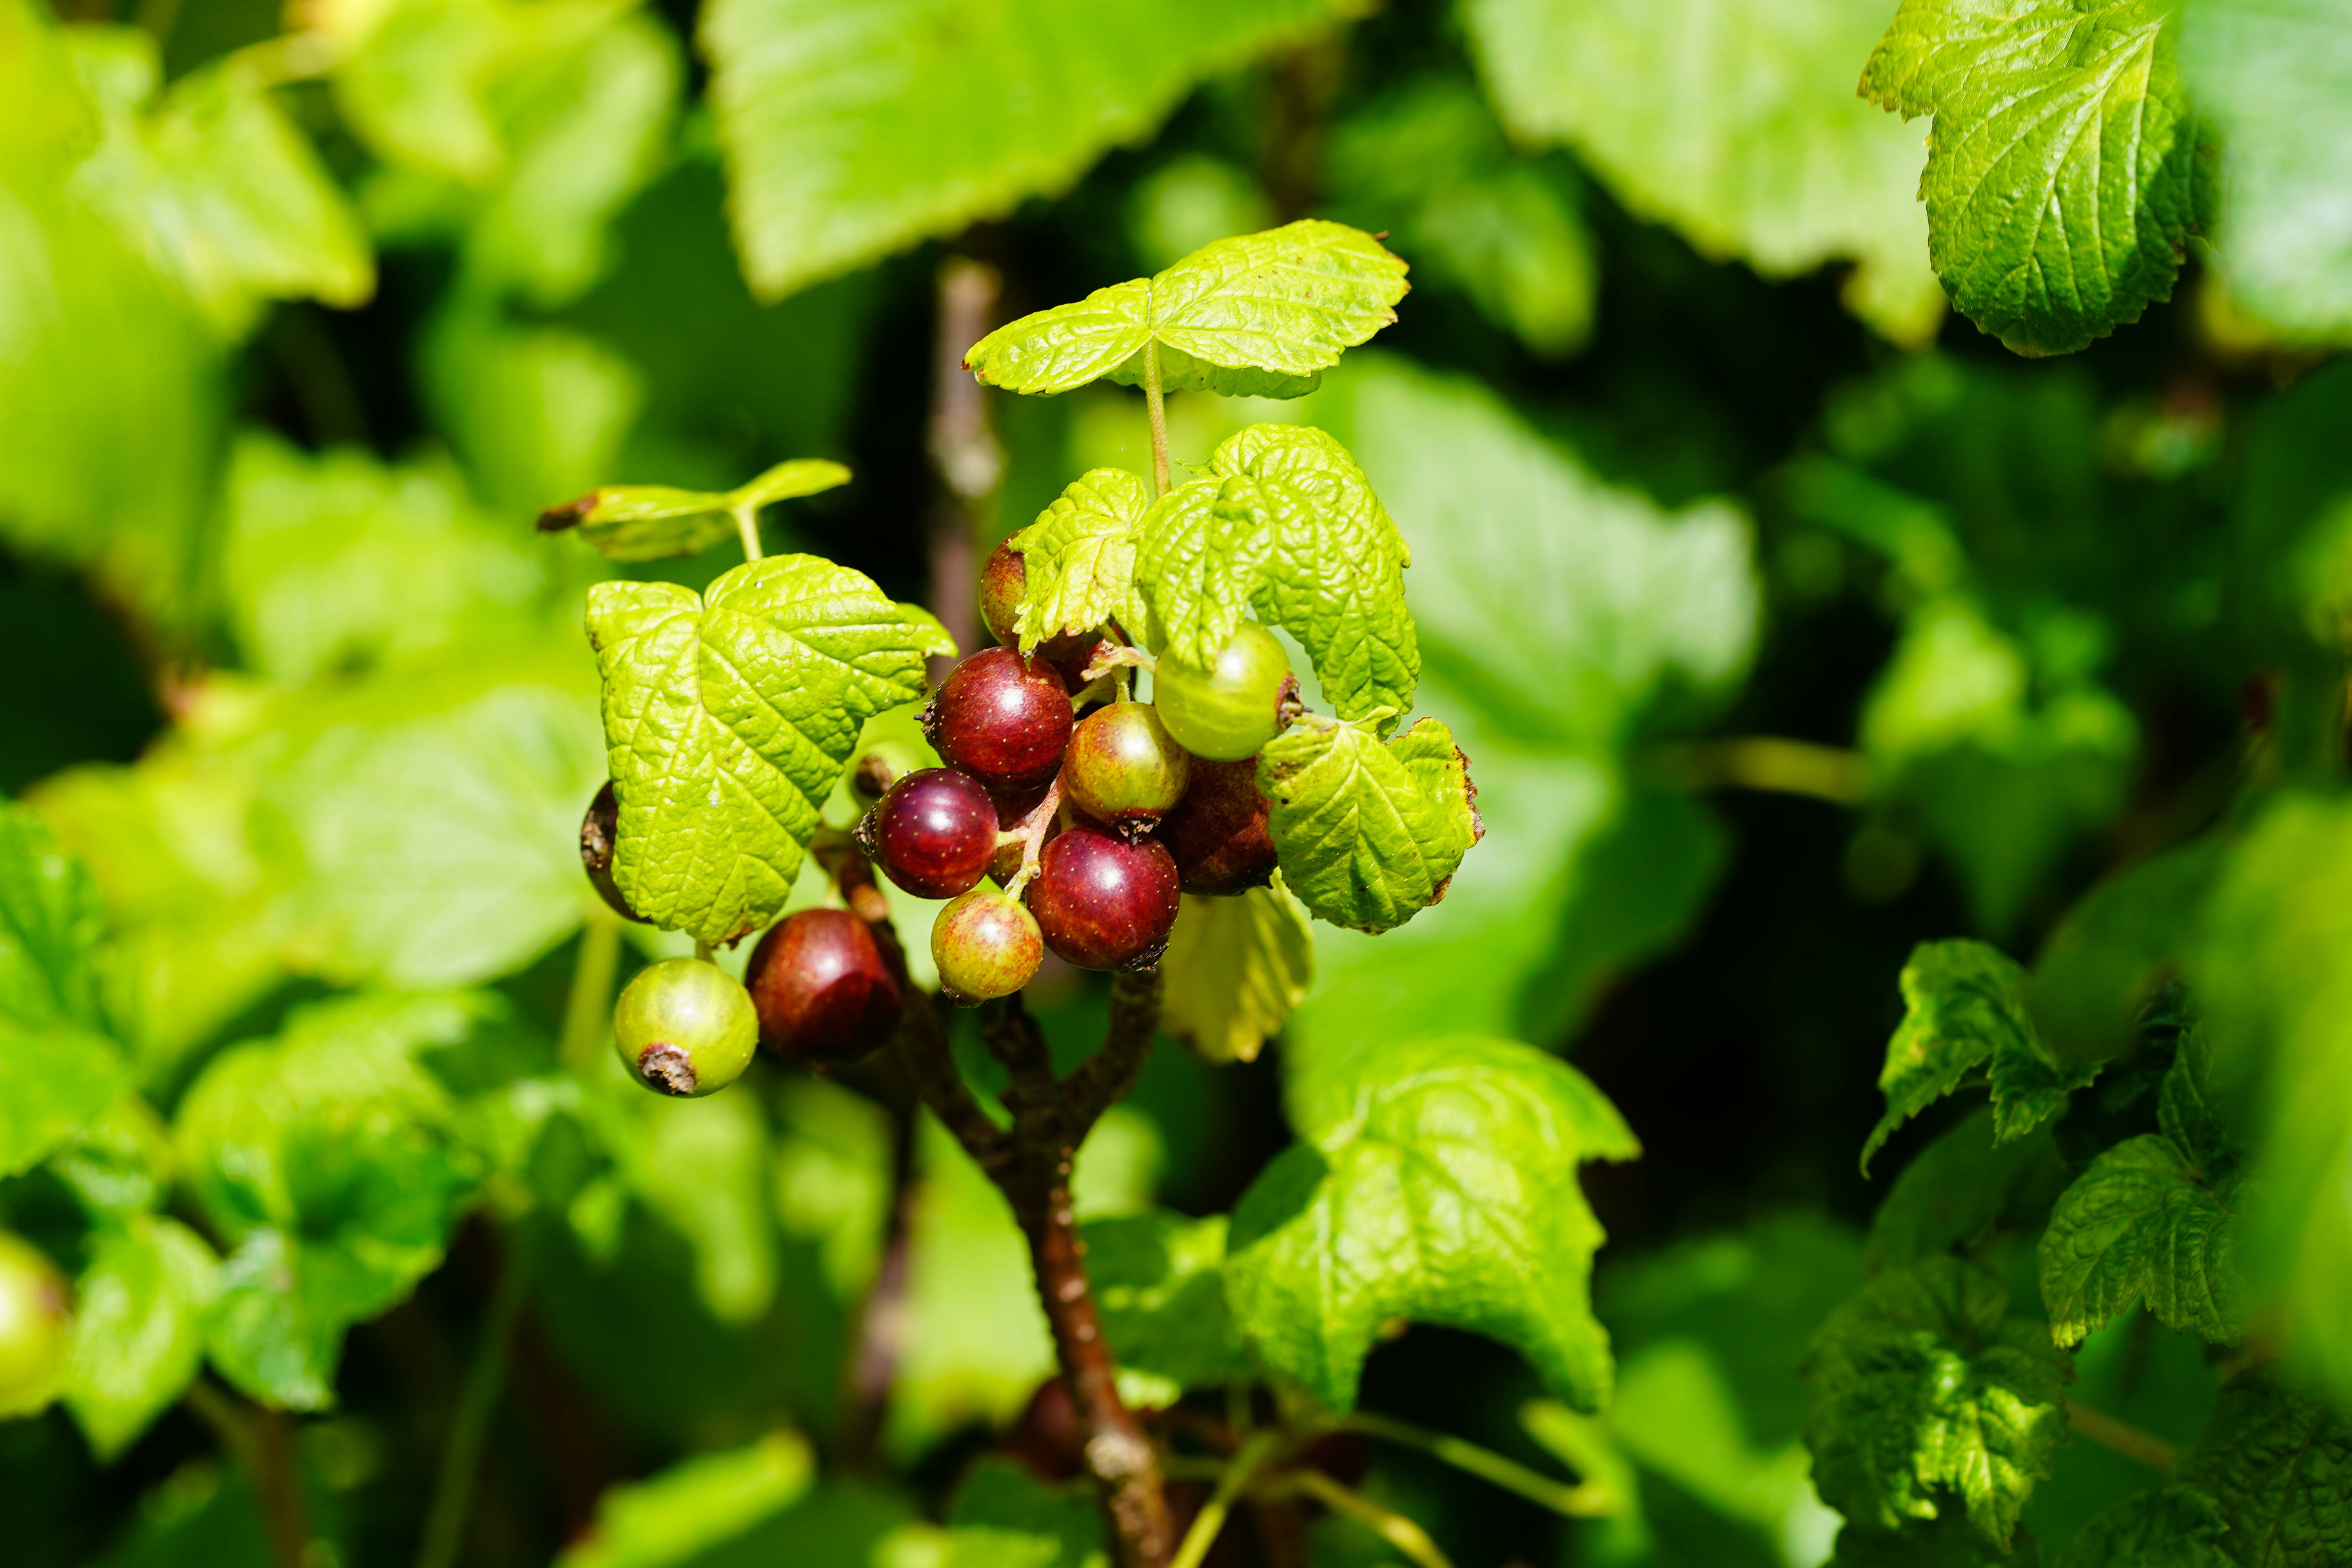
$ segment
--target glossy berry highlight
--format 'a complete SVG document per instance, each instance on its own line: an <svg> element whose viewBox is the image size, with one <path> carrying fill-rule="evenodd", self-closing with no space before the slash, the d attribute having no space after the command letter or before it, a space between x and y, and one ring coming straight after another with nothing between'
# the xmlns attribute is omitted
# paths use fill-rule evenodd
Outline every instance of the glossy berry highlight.
<svg viewBox="0 0 2352 1568"><path fill-rule="evenodd" d="M1175 861L1183 892L1211 895L1231 895L1268 884L1278 861L1268 826L1269 803L1256 787L1255 761L1216 762L1195 759L1189 787L1181 802L1161 818L1155 835Z"/></svg>
<svg viewBox="0 0 2352 1568"><path fill-rule="evenodd" d="M40 1250L10 1233L0 1232L0 1417L24 1416L43 1409L58 1392L63 1379L70 1329L69 1295L65 1277Z"/></svg>
<svg viewBox="0 0 2352 1568"><path fill-rule="evenodd" d="M1153 677L1153 701L1169 732L1188 751L1208 760L1232 762L1253 756L1284 730L1283 706L1296 697L1297 686L1286 652L1265 626L1246 621L1205 669L1165 655L1158 661Z"/></svg>
<svg viewBox="0 0 2352 1568"><path fill-rule="evenodd" d="M584 872L607 906L625 918L642 922L643 919L632 909L619 890L611 870L617 842L617 800L614 784L608 779L592 801L580 827L580 851Z"/></svg>
<svg viewBox="0 0 2352 1568"><path fill-rule="evenodd" d="M1170 735L1156 710L1145 702L1119 701L1093 712L1074 727L1062 776L1066 798L1083 814L1129 833L1147 830L1183 797L1192 775L1192 758Z"/></svg>
<svg viewBox="0 0 2352 1568"><path fill-rule="evenodd" d="M1018 900L992 889L976 888L949 903L940 913L931 931L931 952L939 973L942 994L958 1005L970 1005L1020 991L1034 977L1044 957L1044 942L1038 921Z"/></svg>
<svg viewBox="0 0 2352 1568"><path fill-rule="evenodd" d="M992 791L1004 795L1048 784L1057 772L1074 724L1068 689L1059 674L1045 660L1001 647L984 650L958 665L947 677L927 715L926 725L930 742L950 767L971 776Z"/></svg>
<svg viewBox="0 0 2352 1568"><path fill-rule="evenodd" d="M866 921L845 910L811 908L785 918L762 936L747 967L746 984L756 1011L760 1042L799 1066L823 1068L859 1059L886 1043L898 1022L903 1004L903 982Z"/></svg>
<svg viewBox="0 0 2352 1568"><path fill-rule="evenodd" d="M998 813L987 789L977 780L954 769L930 768L909 773L895 783L860 823L856 836L862 849L894 884L921 899L950 899L976 885L987 872L996 847L999 827Z"/></svg>
<svg viewBox="0 0 2352 1568"><path fill-rule="evenodd" d="M745 988L714 964L701 959L679 958L655 963L639 973L621 993L614 1014L615 1048L631 1073L656 1092L677 1097L700 1097L733 1083L751 1059L760 1031L757 1012Z"/></svg>
<svg viewBox="0 0 2352 1568"><path fill-rule="evenodd" d="M1075 966L1095 970L1147 969L1156 963L1168 940L1180 907L1179 873L1168 851L1150 837L1133 840L1087 826L1075 826L1060 833L1045 847L1038 874L1024 894L1048 948Z"/></svg>

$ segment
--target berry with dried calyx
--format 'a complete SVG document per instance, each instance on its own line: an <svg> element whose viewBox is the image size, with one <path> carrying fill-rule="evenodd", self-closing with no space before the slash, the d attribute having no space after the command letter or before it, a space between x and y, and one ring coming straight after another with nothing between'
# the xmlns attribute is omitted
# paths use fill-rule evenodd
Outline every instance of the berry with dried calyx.
<svg viewBox="0 0 2352 1568"><path fill-rule="evenodd" d="M1168 851L1150 837L1132 840L1081 824L1066 829L1045 846L1036 876L1024 894L1048 948L1076 967L1097 970L1149 970L1164 949L1180 907L1179 873Z"/></svg>
<svg viewBox="0 0 2352 1568"><path fill-rule="evenodd" d="M71 1326L67 1279L42 1252L13 1234L0 1232L0 1417L26 1416L45 1408L59 1391L64 1376Z"/></svg>
<svg viewBox="0 0 2352 1568"><path fill-rule="evenodd" d="M995 794L1007 795L1049 784L1059 768L1074 724L1068 690L1059 674L1045 660L1000 647L984 650L961 662L947 676L925 718L928 738L950 767L972 776Z"/></svg>
<svg viewBox="0 0 2352 1568"><path fill-rule="evenodd" d="M861 752L848 772L850 786L855 796L870 804L881 798L895 783L927 765L919 747L908 742L887 740L873 744Z"/></svg>
<svg viewBox="0 0 2352 1568"><path fill-rule="evenodd" d="M1093 712L1075 726L1066 757L1062 779L1066 798L1082 813L1131 834L1147 830L1183 797L1192 773L1192 757L1172 740L1154 708L1142 702L1120 701Z"/></svg>
<svg viewBox="0 0 2352 1568"><path fill-rule="evenodd" d="M1285 706L1297 699L1297 685L1286 653L1266 627L1246 620L1207 668L1196 667L1164 654L1157 662L1153 676L1152 699L1169 732L1190 752L1214 761L1234 762L1254 755L1286 728Z"/></svg>
<svg viewBox="0 0 2352 1568"><path fill-rule="evenodd" d="M1195 759L1189 787L1181 802L1161 818L1155 835L1175 861L1184 893L1230 896L1268 883L1278 861L1268 828L1269 803L1256 787L1255 761L1216 762Z"/></svg>
<svg viewBox="0 0 2352 1568"><path fill-rule="evenodd" d="M642 922L643 919L632 909L619 890L612 874L612 864L617 843L617 800L614 784L609 779L594 796L583 820L580 834L580 849L583 870L606 904L624 918Z"/></svg>
<svg viewBox="0 0 2352 1568"><path fill-rule="evenodd" d="M621 993L613 1016L616 1049L631 1073L655 1090L671 1096L698 1098L733 1083L751 1061L759 1035L759 1017L751 997L742 985L706 959L679 958L655 963L639 973Z"/></svg>
<svg viewBox="0 0 2352 1568"><path fill-rule="evenodd" d="M931 952L939 973L942 994L958 1005L968 1005L1013 994L1027 984L1043 961L1044 942L1037 921L1018 900L992 889L976 888L949 903L940 912L931 932Z"/></svg>
<svg viewBox="0 0 2352 1568"><path fill-rule="evenodd" d="M983 784L961 771L933 767L910 773L898 781L861 821L856 834L860 847L894 883L909 893L927 899L950 899L977 884L986 873L996 848L999 823L996 808Z"/></svg>
<svg viewBox="0 0 2352 1568"><path fill-rule="evenodd" d="M822 1068L858 1059L887 1042L899 1017L903 1001L902 980L865 920L843 909L809 909L793 914L772 928L756 946L747 969L747 985L756 1011L760 1042L797 1065Z"/></svg>

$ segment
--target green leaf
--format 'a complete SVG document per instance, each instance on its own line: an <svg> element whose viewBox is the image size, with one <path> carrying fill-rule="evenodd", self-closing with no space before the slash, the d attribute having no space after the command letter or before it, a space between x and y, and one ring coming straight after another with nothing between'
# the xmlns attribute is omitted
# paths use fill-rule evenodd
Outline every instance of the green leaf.
<svg viewBox="0 0 2352 1568"><path fill-rule="evenodd" d="M1958 1492L1969 1521L1983 1539L2007 1550L2026 1500L2049 1469L2067 1430L2061 1393L2071 1373L2065 1353L2053 1348L2040 1321L2010 1314L2010 1293L1994 1274L1956 1258L1937 1258L1877 1276L1822 1326L1808 1354L1805 1373L1811 1390L1804 1438L1814 1458L1814 1481L1823 1499L1851 1520L1893 1531L1907 1519L1930 1520L1940 1515L1939 1490Z"/></svg>
<svg viewBox="0 0 2352 1568"><path fill-rule="evenodd" d="M104 116L105 137L74 176L74 191L142 251L158 273L175 281L224 340L244 336L268 299L314 298L346 309L364 302L374 290L374 264L360 220L310 144L278 105L256 70L235 56L180 79L153 104L162 72L159 46L146 30L123 26L71 35Z"/></svg>
<svg viewBox="0 0 2352 1568"><path fill-rule="evenodd" d="M2327 1404L2260 1370L2241 1374L2224 1385L2210 1422L2197 1441L2180 1455L2177 1476L2215 1499L2229 1527L2221 1542L2231 1560L2246 1568L2324 1568L2352 1556L2352 1426Z"/></svg>
<svg viewBox="0 0 2352 1568"><path fill-rule="evenodd" d="M992 1458L975 1464L950 1508L942 1568L1108 1568L1103 1510L1086 1486L1049 1486L1018 1466Z"/></svg>
<svg viewBox="0 0 2352 1568"><path fill-rule="evenodd" d="M1911 1523L1897 1531L1880 1530L1850 1521L1839 1531L1827 1568L2034 1568L2040 1560L2032 1542L2021 1542L2015 1552L2001 1552L1987 1543L1964 1520L1941 1519L1922 1523Z"/></svg>
<svg viewBox="0 0 2352 1568"><path fill-rule="evenodd" d="M672 1568L699 1560L703 1553L745 1534L792 1506L808 1491L816 1473L814 1455L807 1441L795 1433L777 1430L741 1447L690 1457L646 1480L612 1488L598 1499L595 1521L585 1534L556 1558L558 1568Z"/></svg>
<svg viewBox="0 0 2352 1568"><path fill-rule="evenodd" d="M790 554L744 564L721 575L703 596L672 584L609 582L592 588L586 623L605 683L604 728L621 813L614 876L633 908L650 921L719 944L768 923L787 900L824 801L844 771L865 719L924 694L926 654L954 652L953 643L927 613L888 601L866 576L812 556Z"/></svg>
<svg viewBox="0 0 2352 1568"><path fill-rule="evenodd" d="M1900 976L1906 1014L1889 1043L1879 1085L1888 1106L1863 1149L1862 1168L1901 1124L1969 1081L1990 1083L1996 1143L2023 1136L2060 1112L2064 1094L2090 1083L2099 1065L2070 1069L2054 1062L2026 1005L2027 977L2018 964L1987 944L1970 941L1924 942L1915 948Z"/></svg>
<svg viewBox="0 0 2352 1568"><path fill-rule="evenodd" d="M343 1330L400 1301L440 1261L461 1200L480 1170L478 1157L457 1139L454 1108L442 1086L416 1059L427 1048L462 1047L497 1011L486 997L362 995L300 1009L278 1041L240 1046L215 1058L190 1089L176 1115L175 1134L192 1184L212 1222L236 1247L223 1265L207 1342L224 1375L248 1394L286 1408L318 1409L331 1403Z"/></svg>
<svg viewBox="0 0 2352 1568"><path fill-rule="evenodd" d="M468 500L461 479L446 461L387 467L364 451L343 447L312 458L268 432L242 434L231 458L222 565L229 619L249 669L292 683L429 653L472 627L509 621L528 613L546 588L545 572L526 541L494 524Z"/></svg>
<svg viewBox="0 0 2352 1568"><path fill-rule="evenodd" d="M578 531L579 537L613 561L636 562L690 555L739 537L732 509L741 506L756 509L774 501L819 493L849 481L849 468L824 459L797 459L780 464L732 492L702 492L659 486L619 486L601 488L575 500L541 511L537 525L541 531Z"/></svg>
<svg viewBox="0 0 2352 1568"><path fill-rule="evenodd" d="M1153 499L1144 480L1122 469L1097 468L1072 481L1035 521L1013 540L1023 557L1026 584L1018 618L1021 645L1024 651L1058 634L1090 632L1114 619L1138 639L1148 637L1148 610L1134 586L1138 526Z"/></svg>
<svg viewBox="0 0 2352 1568"><path fill-rule="evenodd" d="M1161 963L1164 989L1161 1027L1212 1064L1255 1060L1263 1045L1278 1033L1288 1016L1306 997L1314 981L1314 942L1307 910L1276 876L1276 883L1227 898L1186 894Z"/></svg>
<svg viewBox="0 0 2352 1568"><path fill-rule="evenodd" d="M1227 1300L1241 1331L1263 1363L1337 1410L1353 1406L1362 1363L1382 1324L1394 1317L1488 1334L1519 1350L1552 1394L1587 1411L1605 1401L1611 1379L1607 1335L1591 1314L1587 1296L1591 1255L1604 1238L1578 1186L1578 1166L1587 1159L1631 1160L1640 1147L1614 1109L1581 1074L1532 1047L1500 1040L1459 1037L1383 1043L1365 1048L1298 1121L1303 1142L1276 1158L1246 1192L1234 1215L1226 1265Z"/></svg>
<svg viewBox="0 0 2352 1568"><path fill-rule="evenodd" d="M1841 0L1690 0L1666 18L1629 0L1474 0L1465 9L1475 59L1507 125L1519 141L1566 141L1633 214L1670 224L1707 257L1742 258L1769 278L1806 273L1837 258L1858 261L1843 289L1847 305L1886 336L1909 346L1933 340L1944 302L1921 254L1925 229L1916 203L1917 139L1851 98L1855 63L1866 55L1885 10Z"/></svg>
<svg viewBox="0 0 2352 1568"><path fill-rule="evenodd" d="M119 1453L158 1415L179 1399L200 1367L205 1342L205 1321L215 1293L217 1261L210 1248L188 1228L171 1218L141 1215L99 1233L79 1279L64 1399L97 1453L107 1459Z"/></svg>
<svg viewBox="0 0 2352 1568"><path fill-rule="evenodd" d="M1290 630L1308 652L1325 697L1343 719L1358 719L1378 707L1408 710L1420 672L1420 655L1402 580L1412 552L1351 456L1331 437L1307 426L1254 425L1228 438L1213 453L1207 477L1179 487L1154 503L1139 523L1135 577L1162 652L1202 668L1213 663L1247 615Z"/></svg>
<svg viewBox="0 0 2352 1568"><path fill-rule="evenodd" d="M1865 1256L1870 1271L1909 1265L1943 1252L1972 1249L2000 1226L2039 1225L2068 1182L2068 1169L2048 1129L2039 1126L2021 1138L1997 1142L1991 1109L1982 1107L1906 1163L1872 1219Z"/></svg>
<svg viewBox="0 0 2352 1568"><path fill-rule="evenodd" d="M60 1022L99 1031L106 1026L99 997L99 951L106 933L106 914L88 869L60 847L49 827L28 808L0 800L0 1025L36 1026Z"/></svg>
<svg viewBox="0 0 2352 1568"><path fill-rule="evenodd" d="M2160 986L2179 974L2195 942L2195 921L2223 865L2222 841L2209 837L2140 861L2098 885L2070 911L2046 939L2032 968L2031 1002L2034 1016L2063 1060L2110 1059L2127 1047L2144 1007Z"/></svg>
<svg viewBox="0 0 2352 1568"><path fill-rule="evenodd" d="M699 40L713 67L711 96L730 184L730 206L747 272L758 292L771 299L863 265L929 235L956 234L976 219L1005 215L1024 196L1064 191L1108 148L1141 138L1202 78L1319 30L1340 8L1326 0L1206 0L1176 8L1155 0L1111 0L1082 7L1038 0L984 13L945 0L889 0L845 12L826 0L721 0L704 14Z"/></svg>
<svg viewBox="0 0 2352 1568"><path fill-rule="evenodd" d="M1958 310L2021 353L2066 353L2082 348L2168 297L2204 204L2197 129L2179 81L2171 15L2154 0L2036 0L2016 6L1979 0L1905 0L1862 75L1863 96L1906 117L1934 115L1920 195L1927 206L1930 258Z"/></svg>
<svg viewBox="0 0 2352 1568"><path fill-rule="evenodd" d="M1313 390L1326 368L1395 319L1394 306L1406 291L1405 265L1370 236L1343 225L1309 218L1267 231L1214 241L1156 275L1097 290L1082 301L1030 314L994 331L967 352L963 363L983 384L1030 395L1065 392L1105 376L1132 385L1145 384L1147 352L1156 347L1162 391L1208 390L1230 395L1293 396Z"/></svg>
<svg viewBox="0 0 2352 1568"><path fill-rule="evenodd" d="M2140 1301L2170 1329L2195 1331L2214 1343L2235 1344L2243 1326L2237 1264L2247 1185L2237 1173L2238 1155L2208 1097L2211 1051L2201 1030L2189 1030L2164 1082L2159 1109L2160 1133L2131 1137L2099 1155L2058 1200L2039 1247L2041 1289L2057 1342L2069 1345Z"/></svg>
<svg viewBox="0 0 2352 1568"><path fill-rule="evenodd" d="M2224 1547L2227 1523L2212 1499L2191 1488L2175 1485L2135 1494L2104 1510L2078 1531L2063 1552L2053 1560L2052 1568L2229 1568L2232 1559Z"/></svg>
<svg viewBox="0 0 2352 1568"><path fill-rule="evenodd" d="M1090 1286L1101 1313L1103 1331L1118 1363L1122 1397L1132 1406L1165 1409L1186 1392L1247 1380L1254 1372L1226 1306L1223 1270L1228 1225L1223 1215L1194 1220L1161 1212L1088 1222L1082 1226Z"/></svg>
<svg viewBox="0 0 2352 1568"><path fill-rule="evenodd" d="M1442 898L1463 857L1482 835L1465 762L1444 723L1426 718L1391 742L1381 741L1376 730L1387 714L1378 710L1359 723L1295 725L1259 753L1257 785L1269 802L1268 826L1288 887L1311 914L1336 924L1370 932L1391 930Z"/></svg>
<svg viewBox="0 0 2352 1568"><path fill-rule="evenodd" d="M2321 335L2339 342L2352 329L2352 217L2334 197L2352 184L2352 51L2347 51L2342 11L2327 0L2200 0L2182 11L2180 68L2200 111L2213 121L2222 145L2222 182L2228 195L2217 258L2232 301L2290 333Z"/></svg>

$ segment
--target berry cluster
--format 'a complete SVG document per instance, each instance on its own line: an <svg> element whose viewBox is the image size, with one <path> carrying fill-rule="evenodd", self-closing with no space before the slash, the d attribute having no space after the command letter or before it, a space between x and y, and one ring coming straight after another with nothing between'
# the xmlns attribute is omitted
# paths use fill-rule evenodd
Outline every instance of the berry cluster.
<svg viewBox="0 0 2352 1568"><path fill-rule="evenodd" d="M946 676L923 718L927 735L946 765L908 770L879 750L853 764L851 786L873 803L854 834L857 850L836 873L853 908L805 910L779 922L759 941L741 986L703 958L651 964L623 991L614 1022L622 1059L650 1087L671 1095L706 1095L736 1079L760 1043L802 1065L824 1069L859 1058L887 1040L901 1013L907 973L866 864L908 893L946 901L930 934L943 995L964 1005L1011 994L1030 983L1048 950L1080 969L1147 971L1160 960L1178 914L1181 893L1233 894L1267 882L1276 860L1252 758L1297 712L1297 686L1284 648L1265 627L1247 622L1209 668L1142 657L1114 626L1018 649L1015 621L1026 584L1023 557L1007 542L989 558L979 590L982 617L1000 644L964 659ZM604 899L623 916L636 919L611 877L618 809L609 783L592 803L581 832L583 865ZM1133 668L1152 669L1152 701L1126 694Z"/></svg>

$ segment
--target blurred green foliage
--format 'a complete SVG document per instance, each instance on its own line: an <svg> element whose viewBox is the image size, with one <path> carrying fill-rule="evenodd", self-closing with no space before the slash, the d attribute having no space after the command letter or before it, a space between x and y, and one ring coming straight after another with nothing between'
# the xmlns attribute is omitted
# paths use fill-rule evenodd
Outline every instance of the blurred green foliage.
<svg viewBox="0 0 2352 1568"><path fill-rule="evenodd" d="M1335 1268L1312 1218L1352 1205L1406 1238L1440 1209L1483 1216L1475 1241L1385 1253L1314 1337L1256 1345L1291 1383L1473 1442L1601 1500L1569 1521L1406 1446L1357 1442L1328 1468L1465 1565L2347 1562L2352 1060L2343 666L2352 570L2352 23L2325 0L2013 7L1948 80L1919 56L1984 9L1937 0L1396 0L1395 4L691 0L0 0L0 1216L77 1281L62 1402L0 1430L12 1563L272 1563L249 1453L273 1433L326 1562L415 1560L458 1422L488 1434L461 1562L901 1568L1104 1562L1098 1522L1035 1395L1054 1363L1021 1238L998 1192L935 1126L913 1140L897 1218L891 1119L855 1089L761 1067L732 1095L671 1105L620 1081L574 975L686 950L680 937L614 930L572 862L578 813L606 772L581 613L607 575L706 588L728 556L610 564L533 515L616 482L721 491L783 460L840 461L851 482L769 510L769 543L833 556L910 603L930 595L948 259L992 269L992 326L1280 221L1323 216L1378 232L1412 268L1396 328L1289 402L1176 395L1168 416L1180 476L1248 423L1311 424L1346 444L1411 548L1420 689L1470 757L1486 832L1441 903L1387 935L1314 927L1314 986L1262 1061L1212 1067L1169 1043L1083 1152L1076 1193L1130 1398L1155 1408L1249 1371L1250 1307ZM1150 462L1135 395L1107 384L1047 402L988 395L995 534L1026 525L1077 472ZM1362 1064L1465 1038L1439 1066L1546 1086L1555 1121L1525 1126L1440 1093L1374 1104ZM877 1279L902 1267L894 1386L875 1433L845 1373ZM1333 1515L1300 1533L1318 1568L1406 1561L1394 1538ZM1034 994L1060 1051L1100 1034L1105 994L1066 973ZM1393 1173L1383 1116L1465 1128L1453 1164ZM2064 1415L2071 1399L2178 1456L2174 1485ZM2194 1251L2244 1294L2179 1299L2155 1258ZM1237 1520L1216 1563L1277 1563L1264 1516ZM1565 1146L1610 1159L1574 1184L1517 1182ZM2052 174L2025 208L2000 181L2024 163ZM919 747L903 710L866 733Z"/></svg>

